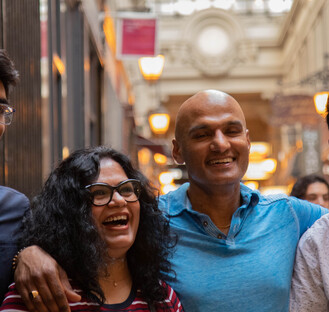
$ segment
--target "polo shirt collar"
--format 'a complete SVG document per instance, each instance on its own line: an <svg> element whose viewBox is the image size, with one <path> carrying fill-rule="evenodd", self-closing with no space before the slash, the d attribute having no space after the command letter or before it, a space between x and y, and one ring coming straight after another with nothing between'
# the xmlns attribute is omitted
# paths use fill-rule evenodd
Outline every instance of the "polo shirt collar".
<svg viewBox="0 0 329 312"><path fill-rule="evenodd" d="M250 206L253 207L257 205L259 201L260 197L260 193L257 191L252 190L246 186L242 183L240 183L240 191L242 199L242 203L241 208L245 208Z"/></svg>
<svg viewBox="0 0 329 312"><path fill-rule="evenodd" d="M185 183L176 190L163 196L167 197L168 213L169 216L177 216L185 210L193 213L195 212L192 208L190 201L187 195L187 191L189 187L189 183ZM249 207L253 207L257 205L259 201L259 196L260 196L258 191L254 191L250 189L246 186L240 182L240 190L243 202L240 209L248 208Z"/></svg>

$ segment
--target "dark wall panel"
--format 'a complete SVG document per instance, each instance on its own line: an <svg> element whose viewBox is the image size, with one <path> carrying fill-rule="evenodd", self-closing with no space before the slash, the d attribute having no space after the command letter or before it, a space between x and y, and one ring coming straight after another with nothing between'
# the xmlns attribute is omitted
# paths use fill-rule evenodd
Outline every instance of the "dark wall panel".
<svg viewBox="0 0 329 312"><path fill-rule="evenodd" d="M8 128L1 144L2 151L0 154L1 160L0 183L14 188L24 193L28 196L34 195L40 189L42 182L42 159L41 136L41 85L40 62L40 31L39 0L0 0L1 6L1 33L2 40L1 44L8 52L12 59L13 59L20 74L20 82L10 96L10 101L16 109L13 123Z"/></svg>

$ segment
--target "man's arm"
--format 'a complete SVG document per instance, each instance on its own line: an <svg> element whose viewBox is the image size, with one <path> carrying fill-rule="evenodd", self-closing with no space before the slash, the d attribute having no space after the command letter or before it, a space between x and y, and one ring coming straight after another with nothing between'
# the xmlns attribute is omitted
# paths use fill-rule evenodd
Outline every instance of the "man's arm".
<svg viewBox="0 0 329 312"><path fill-rule="evenodd" d="M11 269L12 265L12 260L17 251L17 241L21 231L22 220L26 212L29 211L29 200L25 195L13 189L4 186L0 186L0 303L3 299L8 290L8 286L12 283L13 278Z"/></svg>
<svg viewBox="0 0 329 312"><path fill-rule="evenodd" d="M65 272L51 256L37 246L30 246L20 252L14 277L17 289L29 311L34 312L45 312L49 311L56 312L66 312L70 311L68 301L76 302L81 300L81 296L74 292L72 289ZM39 295L32 299L30 297L30 292L34 290L37 291Z"/></svg>

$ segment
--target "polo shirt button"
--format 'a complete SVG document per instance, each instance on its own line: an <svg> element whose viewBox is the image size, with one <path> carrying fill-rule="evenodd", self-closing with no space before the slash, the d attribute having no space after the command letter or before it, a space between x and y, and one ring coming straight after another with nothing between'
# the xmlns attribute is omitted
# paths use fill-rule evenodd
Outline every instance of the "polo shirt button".
<svg viewBox="0 0 329 312"><path fill-rule="evenodd" d="M218 234L217 238L220 239L222 239L222 235L220 234Z"/></svg>
<svg viewBox="0 0 329 312"><path fill-rule="evenodd" d="M206 221L204 221L203 224L204 227L207 227L208 226L208 222Z"/></svg>

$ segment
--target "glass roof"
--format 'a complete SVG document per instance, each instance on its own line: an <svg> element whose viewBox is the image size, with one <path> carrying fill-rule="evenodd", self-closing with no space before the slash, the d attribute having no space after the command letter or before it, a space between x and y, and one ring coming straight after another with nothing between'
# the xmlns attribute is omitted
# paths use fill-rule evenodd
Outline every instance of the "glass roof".
<svg viewBox="0 0 329 312"><path fill-rule="evenodd" d="M189 15L201 10L212 8L217 8L230 11L239 14L257 14L278 15L282 15L290 11L294 0L146 0L146 6L149 7L152 11L162 15Z"/></svg>

